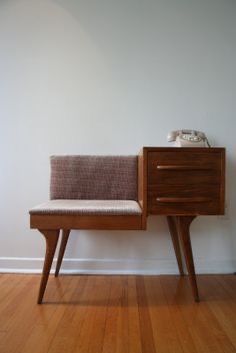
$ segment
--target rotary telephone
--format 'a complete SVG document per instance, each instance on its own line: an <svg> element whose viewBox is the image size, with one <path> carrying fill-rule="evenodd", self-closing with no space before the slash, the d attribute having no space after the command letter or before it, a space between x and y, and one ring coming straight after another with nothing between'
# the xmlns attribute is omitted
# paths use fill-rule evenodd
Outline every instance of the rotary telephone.
<svg viewBox="0 0 236 353"><path fill-rule="evenodd" d="M206 136L203 132L198 131L194 130L176 130L178 131L173 131L169 133L167 138L168 142L176 141L175 142L175 147L210 147L210 145Z"/></svg>

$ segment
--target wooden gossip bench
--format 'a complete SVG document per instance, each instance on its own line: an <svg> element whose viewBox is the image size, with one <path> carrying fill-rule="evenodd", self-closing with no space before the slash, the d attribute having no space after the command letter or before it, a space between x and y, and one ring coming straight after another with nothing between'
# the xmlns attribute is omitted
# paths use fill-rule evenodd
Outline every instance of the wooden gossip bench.
<svg viewBox="0 0 236 353"><path fill-rule="evenodd" d="M51 156L51 163L50 201L30 209L30 228L38 229L46 239L46 252L38 299L38 304L42 302L48 279L60 232L62 229L62 236L56 268L55 277L58 275L71 229L135 230L146 230L147 215L151 214L166 215L180 273L184 274L180 248L181 243L195 300L199 301L191 244L189 228L192 221L197 215L215 215L224 214L225 156L225 148L187 148L143 147L138 156Z"/></svg>

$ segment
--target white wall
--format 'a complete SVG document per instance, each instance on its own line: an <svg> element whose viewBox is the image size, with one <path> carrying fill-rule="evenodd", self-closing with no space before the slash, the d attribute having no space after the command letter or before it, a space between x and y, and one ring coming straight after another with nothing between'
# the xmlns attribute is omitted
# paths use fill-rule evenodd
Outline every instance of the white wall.
<svg viewBox="0 0 236 353"><path fill-rule="evenodd" d="M143 145L166 146L166 135L171 129L192 128L205 131L213 146L225 146L227 150L227 202L229 206L226 219L218 217L200 217L192 224L192 242L197 272L235 272L236 190L235 186L236 164L235 136L236 128L235 116L236 108L235 75L236 51L236 2L232 0L53 0L42 1L23 0L1 0L0 5L0 222L0 267L2 271L13 270L41 270L45 246L42 236L36 231L29 229L29 208L48 199L49 183L49 155L57 154L136 154ZM67 260L64 265L67 270L116 272L175 273L177 269L174 254L164 217L149 217L147 232L89 231L72 232L66 255Z"/></svg>

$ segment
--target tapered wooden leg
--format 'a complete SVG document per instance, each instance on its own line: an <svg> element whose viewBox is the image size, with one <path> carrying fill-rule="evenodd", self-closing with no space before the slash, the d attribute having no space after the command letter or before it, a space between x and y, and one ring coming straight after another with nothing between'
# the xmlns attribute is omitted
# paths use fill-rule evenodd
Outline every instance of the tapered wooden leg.
<svg viewBox="0 0 236 353"><path fill-rule="evenodd" d="M176 257L179 270L180 274L183 275L184 275L181 252L178 234L178 232L176 220L174 216L167 216L167 220L173 244Z"/></svg>
<svg viewBox="0 0 236 353"><path fill-rule="evenodd" d="M177 216L178 229L180 238L182 245L189 276L191 286L195 301L199 302L199 297L196 279L194 264L192 251L189 228L191 223L195 217L196 216L179 216L178 218Z"/></svg>
<svg viewBox="0 0 236 353"><path fill-rule="evenodd" d="M38 304L41 304L43 298L47 283L51 267L57 244L59 235L59 230L39 230L43 235L45 237L46 243L46 251L45 258L41 280L38 298Z"/></svg>
<svg viewBox="0 0 236 353"><path fill-rule="evenodd" d="M62 236L60 248L58 256L56 268L55 273L55 277L57 277L58 276L61 265L63 258L66 247L70 232L70 230L63 230L62 232Z"/></svg>

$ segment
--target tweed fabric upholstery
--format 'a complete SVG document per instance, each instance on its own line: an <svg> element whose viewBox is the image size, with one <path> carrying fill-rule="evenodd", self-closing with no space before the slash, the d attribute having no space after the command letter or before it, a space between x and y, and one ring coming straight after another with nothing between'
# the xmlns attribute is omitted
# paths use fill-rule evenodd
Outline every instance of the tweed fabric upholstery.
<svg viewBox="0 0 236 353"><path fill-rule="evenodd" d="M129 200L52 200L40 205L35 207L30 210L30 214L39 214L50 215L54 214L61 215L66 215L70 214L75 215L141 215L141 209L138 202Z"/></svg>
<svg viewBox="0 0 236 353"><path fill-rule="evenodd" d="M76 155L74 156L51 156L51 163L50 199L70 199L93 200L137 200L137 156L90 156Z"/></svg>

